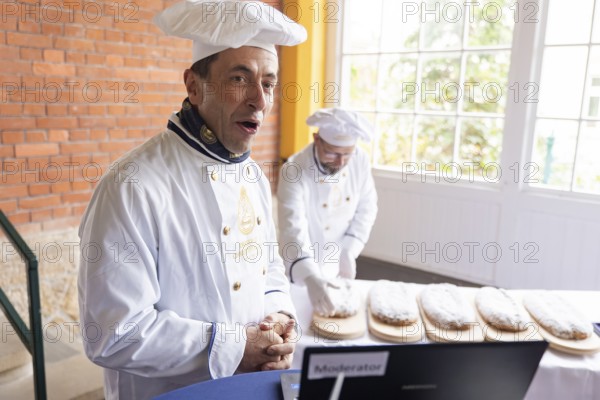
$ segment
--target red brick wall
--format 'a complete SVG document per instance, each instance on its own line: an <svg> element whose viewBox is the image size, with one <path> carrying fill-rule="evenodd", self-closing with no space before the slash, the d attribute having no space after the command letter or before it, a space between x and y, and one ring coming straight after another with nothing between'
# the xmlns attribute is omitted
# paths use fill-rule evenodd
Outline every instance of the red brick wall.
<svg viewBox="0 0 600 400"><path fill-rule="evenodd" d="M151 23L152 16L175 1L139 0L129 2L125 0L46 0L30 1L0 1L0 207L22 233L50 230L78 225L100 175L108 170L110 162L164 129L169 115L180 106L185 94L182 78L183 70L190 66L191 46L190 41L166 36ZM278 161L279 143L279 118L277 104L254 145L253 158L265 166Z"/></svg>

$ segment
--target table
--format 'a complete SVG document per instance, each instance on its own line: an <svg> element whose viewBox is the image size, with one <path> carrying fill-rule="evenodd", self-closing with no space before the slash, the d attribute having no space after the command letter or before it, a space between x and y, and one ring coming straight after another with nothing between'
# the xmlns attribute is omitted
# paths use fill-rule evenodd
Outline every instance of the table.
<svg viewBox="0 0 600 400"><path fill-rule="evenodd" d="M525 399L529 400L600 399L600 353L589 355L571 355L548 349L544 355ZM210 381L203 382L170 392L156 398L159 400L214 399L222 400L231 399L241 400L248 399L274 400L281 399L280 374L287 371L269 371L246 374ZM301 369L304 349L309 346L340 346L390 344L368 333L359 338L350 340L331 340L315 334L310 329L312 309L305 288L293 286L291 293L297 309L297 316L300 328L292 368L296 370ZM600 292L584 291L556 291L562 296L576 306L593 321L600 321ZM364 298L374 281L365 281L357 280L356 284ZM461 290L475 292L477 288L461 288ZM427 337L422 337L421 342L430 342ZM414 284L417 288L425 286ZM526 291L514 291L521 294Z"/></svg>
<svg viewBox="0 0 600 400"><path fill-rule="evenodd" d="M278 400L282 398L280 380L280 373L296 372L300 371L294 371L287 370L283 371L273 371L259 372L236 375L230 377L197 383L189 386L166 393L155 398L155 400L195 400L199 399L208 400L215 399L224 400L228 399L243 400Z"/></svg>
<svg viewBox="0 0 600 400"><path fill-rule="evenodd" d="M541 361L539 367L525 399L529 400L600 399L600 352L589 355L571 355L548 348ZM297 317L301 329L299 339L296 344L296 351L292 365L293 369L300 369L302 365L302 357L304 349L309 346L340 346L385 344L389 343L367 333L360 338L349 340L337 340L327 339L315 334L310 329L312 309L305 288L293 285L291 291L292 297L297 309ZM592 321L600 321L600 291L554 291L581 310ZM365 299L373 281L356 280L356 284ZM477 288L464 288L459 289L471 294L475 292ZM427 337L423 337L420 342L426 343L430 341ZM418 290L426 285L412 284ZM514 290L518 295L527 292L523 290Z"/></svg>

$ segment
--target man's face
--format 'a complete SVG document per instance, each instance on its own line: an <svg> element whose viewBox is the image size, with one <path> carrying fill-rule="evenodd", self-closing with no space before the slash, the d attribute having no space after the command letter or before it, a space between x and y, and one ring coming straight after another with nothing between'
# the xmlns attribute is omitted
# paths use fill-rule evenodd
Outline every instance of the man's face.
<svg viewBox="0 0 600 400"><path fill-rule="evenodd" d="M328 174L334 174L340 171L344 167L346 166L352 156L355 152L355 146L342 147L338 146L334 146L324 141L318 134L314 134L314 139L317 157L325 170Z"/></svg>
<svg viewBox="0 0 600 400"><path fill-rule="evenodd" d="M210 65L208 77L204 80L187 69L184 76L191 103L196 106L200 115L208 127L216 136L226 149L233 153L243 153L251 149L251 144L272 108L273 104L274 89L277 82L278 60L275 55L261 48L245 46L237 49L230 49L220 52L216 60Z"/></svg>

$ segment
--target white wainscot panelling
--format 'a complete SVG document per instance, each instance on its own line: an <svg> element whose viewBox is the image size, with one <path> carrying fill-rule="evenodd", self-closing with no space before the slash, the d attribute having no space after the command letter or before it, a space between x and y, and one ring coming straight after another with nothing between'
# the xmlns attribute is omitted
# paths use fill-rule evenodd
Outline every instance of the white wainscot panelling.
<svg viewBox="0 0 600 400"><path fill-rule="evenodd" d="M472 196L452 196L437 194L435 188L429 193L419 193L410 190L410 184L400 184L401 190L397 189L400 182L396 181L392 187L378 183L379 213L369 241L363 254L367 256L432 272L485 284L494 283L496 264L506 253L497 242L498 219L499 213L498 205L489 201L488 195L485 202L474 201ZM422 189L426 186L417 184L417 188Z"/></svg>
<svg viewBox="0 0 600 400"><path fill-rule="evenodd" d="M515 288L532 288L578 290L600 290L600 222L593 220L585 220L565 215L558 215L532 211L523 211L517 218L515 237L515 242L520 248L520 253L515 262L502 265L502 272L498 277L498 285Z"/></svg>

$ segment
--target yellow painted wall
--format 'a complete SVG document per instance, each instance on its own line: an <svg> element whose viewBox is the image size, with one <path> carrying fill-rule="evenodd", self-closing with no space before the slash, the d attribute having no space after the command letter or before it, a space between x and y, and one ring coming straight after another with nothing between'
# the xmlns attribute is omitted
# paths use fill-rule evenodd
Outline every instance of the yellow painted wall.
<svg viewBox="0 0 600 400"><path fill-rule="evenodd" d="M308 35L307 41L297 46L281 46L280 74L281 86L281 106L280 110L281 140L280 156L284 160L301 149L312 140L311 130L305 123L306 118L316 110L323 107L323 87L325 83L325 55L326 31L324 3L311 0L283 0L282 11L291 18L297 21L306 28Z"/></svg>

